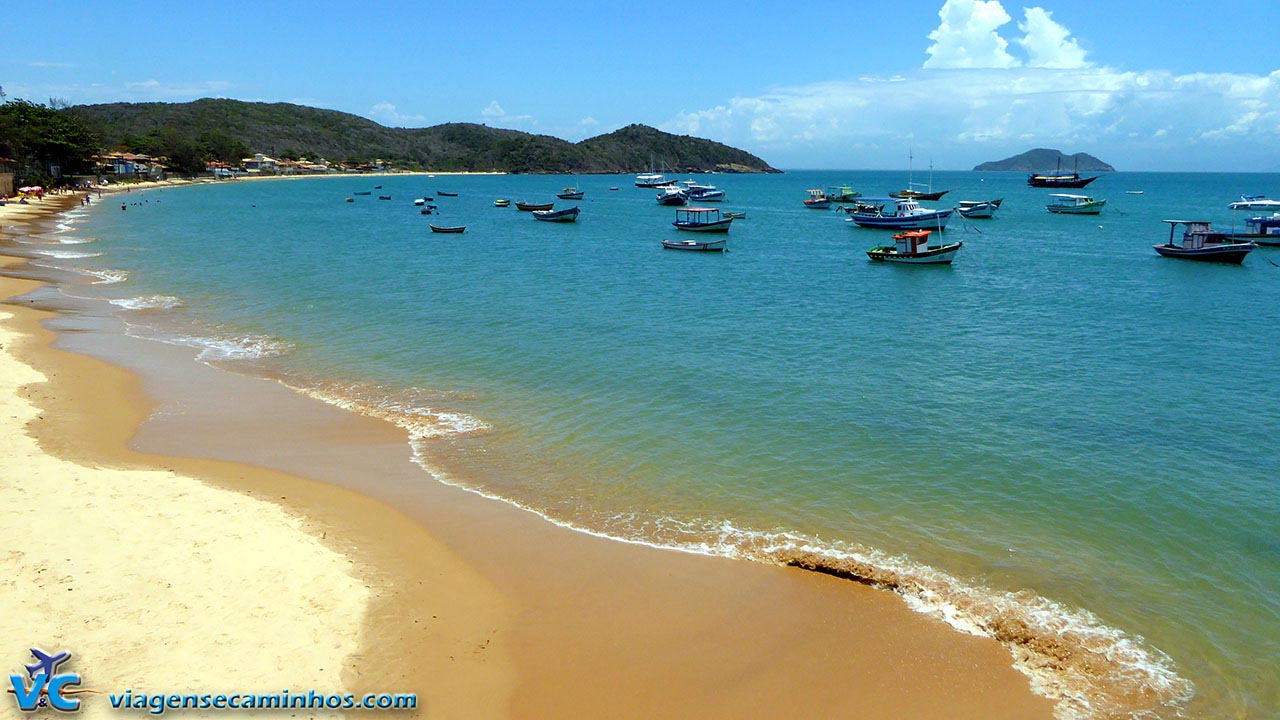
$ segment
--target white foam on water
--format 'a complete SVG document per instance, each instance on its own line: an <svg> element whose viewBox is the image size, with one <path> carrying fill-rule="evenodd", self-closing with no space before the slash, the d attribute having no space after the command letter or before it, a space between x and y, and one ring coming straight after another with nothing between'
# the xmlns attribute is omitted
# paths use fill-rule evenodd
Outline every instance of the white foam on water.
<svg viewBox="0 0 1280 720"><path fill-rule="evenodd" d="M185 305L179 297L164 295L150 295L129 298L108 300L112 304L128 310L173 309Z"/></svg>
<svg viewBox="0 0 1280 720"><path fill-rule="evenodd" d="M73 259L97 257L103 254L99 252L93 252L69 250L43 249L33 249L34 253L58 259Z"/></svg>

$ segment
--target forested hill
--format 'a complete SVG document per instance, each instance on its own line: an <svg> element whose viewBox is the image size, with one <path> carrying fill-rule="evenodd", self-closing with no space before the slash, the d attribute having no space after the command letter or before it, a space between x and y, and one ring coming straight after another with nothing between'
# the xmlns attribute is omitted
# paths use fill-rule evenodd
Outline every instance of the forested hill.
<svg viewBox="0 0 1280 720"><path fill-rule="evenodd" d="M1038 148L998 161L985 162L976 166L974 171L1010 171L1033 172L1114 172L1115 168L1102 160L1083 152L1072 155L1066 155L1055 149Z"/></svg>
<svg viewBox="0 0 1280 720"><path fill-rule="evenodd" d="M196 148L219 155L260 152L278 158L305 158L357 163L380 159L401 168L447 171L500 171L518 173L628 173L645 171L655 162L675 172L779 172L754 155L710 140L670 134L637 124L574 144L554 137L467 123L450 123L421 129L391 128L352 114L285 103L258 103L220 99L204 99L188 103L121 103L72 106L65 110L82 118L101 135L103 146L174 157ZM217 157L225 161L239 161L239 157Z"/></svg>

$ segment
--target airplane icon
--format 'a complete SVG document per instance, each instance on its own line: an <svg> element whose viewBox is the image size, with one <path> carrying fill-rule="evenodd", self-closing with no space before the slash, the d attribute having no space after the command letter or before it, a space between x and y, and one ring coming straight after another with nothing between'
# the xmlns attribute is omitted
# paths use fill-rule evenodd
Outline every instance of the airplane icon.
<svg viewBox="0 0 1280 720"><path fill-rule="evenodd" d="M57 666L69 659L70 655L70 651L64 651L52 656L36 648L31 648L31 654L40 662L24 666L28 671L30 677L34 679L38 672L44 672L46 677L53 677L56 670Z"/></svg>

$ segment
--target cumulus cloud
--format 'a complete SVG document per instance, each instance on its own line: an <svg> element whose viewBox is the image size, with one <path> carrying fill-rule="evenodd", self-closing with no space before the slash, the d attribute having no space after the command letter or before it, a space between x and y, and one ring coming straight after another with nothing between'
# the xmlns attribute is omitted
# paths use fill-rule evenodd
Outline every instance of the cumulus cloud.
<svg viewBox="0 0 1280 720"><path fill-rule="evenodd" d="M923 65L927 68L1003 68L1016 66L1019 62L1007 52L1008 42L997 33L998 29L1012 20L998 0L947 0L939 12L941 24L927 36L934 44L925 50L930 57Z"/></svg>
<svg viewBox="0 0 1280 720"><path fill-rule="evenodd" d="M1059 68L1074 68L1087 67L1084 50L1080 48L1077 41L1069 37L1070 33L1065 27L1052 20L1052 13L1040 7L1024 9L1024 22L1019 23L1018 27L1025 35L1016 42L1028 53L1028 65L1032 67Z"/></svg>
<svg viewBox="0 0 1280 720"><path fill-rule="evenodd" d="M661 126L666 131L699 135L752 149L774 163L796 167L900 167L908 145L929 153L940 167L965 167L1039 146L1083 149L1118 164L1149 163L1147 169L1187 169L1197 156L1218 164L1216 168L1262 170L1280 163L1280 151L1261 148L1280 148L1280 70L1268 76L1221 74L1178 75L1163 71L1125 72L1093 66L1065 69L1020 67L922 71L892 78L865 77L847 81L778 88L758 97L738 97L718 106L679 115ZM1228 159L1233 150L1240 152L1235 161Z"/></svg>
<svg viewBox="0 0 1280 720"><path fill-rule="evenodd" d="M1273 170L1280 166L1280 70L1264 76L1230 73L1175 74L1164 71L1122 71L1089 63L1082 45L1042 7L1024 8L1015 47L1026 59L1015 57L999 31L1012 20L998 0L946 0L921 69L910 73L780 87L755 97L737 97L713 107L683 113L660 126L667 131L699 135L750 148L777 165L796 167L900 167L908 145L928 154L942 167L964 167L1038 147L1080 148L1133 169L1174 170L1184 169Z"/></svg>
<svg viewBox="0 0 1280 720"><path fill-rule="evenodd" d="M513 127L525 125L537 125L536 120L530 115L525 114L517 115L508 114L497 101L493 100L488 106L481 110L480 114L490 123L498 127Z"/></svg>
<svg viewBox="0 0 1280 720"><path fill-rule="evenodd" d="M374 105L369 112L369 117L386 125L394 127L404 127L423 123L426 118L422 115L410 115L400 113L394 104L387 102L381 102Z"/></svg>

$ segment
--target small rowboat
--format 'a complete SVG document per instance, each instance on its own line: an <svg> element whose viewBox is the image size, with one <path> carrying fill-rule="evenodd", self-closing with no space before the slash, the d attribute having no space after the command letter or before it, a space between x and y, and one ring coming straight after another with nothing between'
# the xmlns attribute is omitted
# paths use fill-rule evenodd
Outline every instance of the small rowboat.
<svg viewBox="0 0 1280 720"><path fill-rule="evenodd" d="M510 206L510 200L504 199L498 199L494 201L495 207L505 208Z"/></svg>
<svg viewBox="0 0 1280 720"><path fill-rule="evenodd" d="M575 222L580 212L580 208L576 207L560 210L553 210L533 211L532 214L536 220L551 222Z"/></svg>
<svg viewBox="0 0 1280 720"><path fill-rule="evenodd" d="M429 227L433 233L446 233L459 234L464 232L467 226L439 226L432 224Z"/></svg>
<svg viewBox="0 0 1280 720"><path fill-rule="evenodd" d="M523 211L544 211L551 210L555 203L529 203L518 201L516 203L517 209Z"/></svg>
<svg viewBox="0 0 1280 720"><path fill-rule="evenodd" d="M444 197L457 197L458 193L455 192L437 191L437 195Z"/></svg>
<svg viewBox="0 0 1280 720"><path fill-rule="evenodd" d="M721 237L721 239L706 241L689 240L679 241L671 241L665 240L661 241L664 249L696 251L723 252L727 250L727 239Z"/></svg>

